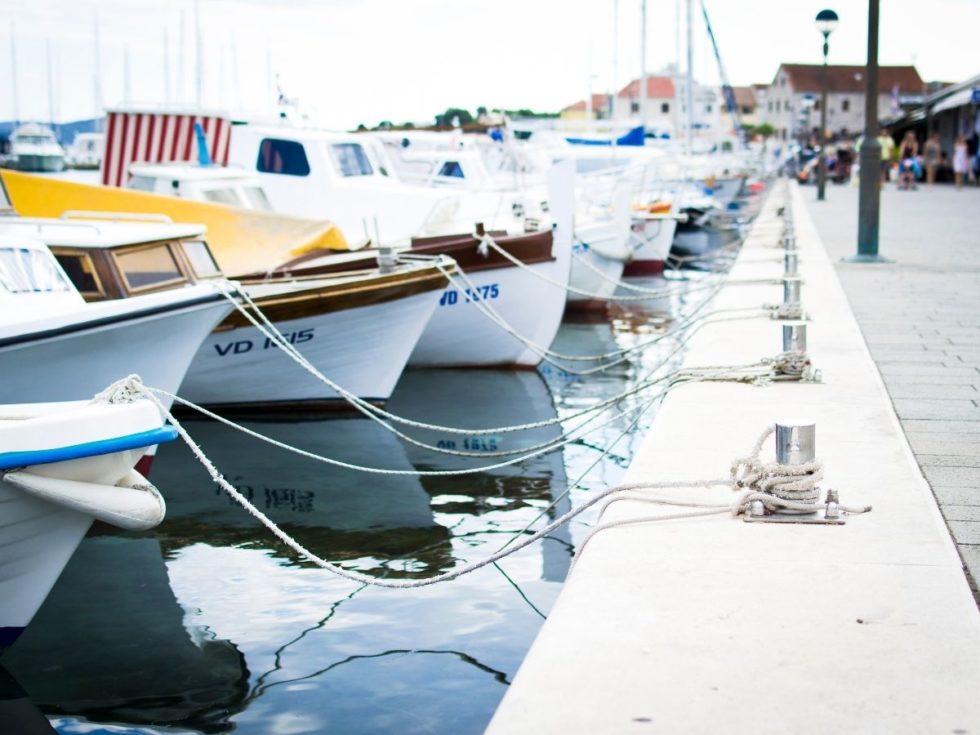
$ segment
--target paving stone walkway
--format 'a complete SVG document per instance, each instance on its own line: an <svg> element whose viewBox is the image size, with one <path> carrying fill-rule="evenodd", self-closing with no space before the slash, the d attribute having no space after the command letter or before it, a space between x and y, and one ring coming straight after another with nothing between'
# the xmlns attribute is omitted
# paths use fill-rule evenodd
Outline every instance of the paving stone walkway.
<svg viewBox="0 0 980 735"><path fill-rule="evenodd" d="M816 202L816 188L804 188L804 199L837 269L850 302L922 471L932 488L961 555L976 598L980 579L980 187L958 190L948 185L924 186L914 191L897 191L891 183L882 192L880 253L896 262L888 265L856 265L839 262L842 257L856 252L858 190L857 186L829 186L825 202Z"/></svg>

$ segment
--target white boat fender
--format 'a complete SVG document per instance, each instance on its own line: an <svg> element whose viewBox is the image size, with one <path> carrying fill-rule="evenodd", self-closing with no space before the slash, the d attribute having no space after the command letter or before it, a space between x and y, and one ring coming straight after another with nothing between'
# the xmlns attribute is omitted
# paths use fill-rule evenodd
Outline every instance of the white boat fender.
<svg viewBox="0 0 980 735"><path fill-rule="evenodd" d="M165 501L157 489L135 470L131 470L116 486L40 476L26 471L16 471L3 474L2 479L29 495L45 501L92 517L122 529L135 531L146 530L156 526L164 519L166 510Z"/></svg>

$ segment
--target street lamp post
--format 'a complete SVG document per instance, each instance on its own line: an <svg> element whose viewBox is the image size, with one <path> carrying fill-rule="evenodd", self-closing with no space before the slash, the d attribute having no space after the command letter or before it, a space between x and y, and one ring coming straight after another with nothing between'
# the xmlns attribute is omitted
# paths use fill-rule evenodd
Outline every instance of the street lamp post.
<svg viewBox="0 0 980 735"><path fill-rule="evenodd" d="M847 262L862 263L887 263L892 261L879 255L879 232L881 177L881 146L876 137L878 133L878 48L879 0L869 0L869 14L865 100L865 120L864 135L860 153L860 177L857 254L846 258Z"/></svg>
<svg viewBox="0 0 980 735"><path fill-rule="evenodd" d="M826 175L826 157L825 153L827 102L829 36L837 26L839 21L838 15L833 10L825 9L818 13L815 20L818 31L822 33L824 39L823 48L823 63L821 81L821 101L820 106L821 116L818 167L818 184L817 199L821 201L825 199Z"/></svg>

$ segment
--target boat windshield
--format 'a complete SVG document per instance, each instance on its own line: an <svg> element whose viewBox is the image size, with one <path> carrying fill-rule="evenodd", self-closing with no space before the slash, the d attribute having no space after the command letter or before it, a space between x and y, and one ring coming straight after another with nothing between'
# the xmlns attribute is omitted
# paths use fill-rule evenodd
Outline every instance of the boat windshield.
<svg viewBox="0 0 980 735"><path fill-rule="evenodd" d="M71 292L72 287L48 251L21 247L0 247L0 289L12 294Z"/></svg>
<svg viewBox="0 0 980 735"><path fill-rule="evenodd" d="M363 147L357 143L341 143L330 145L330 149L339 171L344 177L363 176L373 175L374 171L370 161Z"/></svg>
<svg viewBox="0 0 980 735"><path fill-rule="evenodd" d="M22 143L38 145L55 142L53 136L34 135L21 135L16 138L17 142Z"/></svg>
<svg viewBox="0 0 980 735"><path fill-rule="evenodd" d="M262 187L253 185L241 187L250 208L261 211L274 211L271 203Z"/></svg>
<svg viewBox="0 0 980 735"><path fill-rule="evenodd" d="M204 196L208 201L237 207L241 207L245 206L235 189L230 187L203 189L202 192Z"/></svg>

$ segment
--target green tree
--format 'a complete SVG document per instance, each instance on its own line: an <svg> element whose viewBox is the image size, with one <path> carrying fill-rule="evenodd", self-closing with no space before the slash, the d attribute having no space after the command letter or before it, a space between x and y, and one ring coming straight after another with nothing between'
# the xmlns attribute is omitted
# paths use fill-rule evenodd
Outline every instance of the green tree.
<svg viewBox="0 0 980 735"><path fill-rule="evenodd" d="M457 119L460 125L466 125L474 122L474 118L467 109L455 108L450 107L443 113L435 116L435 121L437 126L449 126L453 124L454 118Z"/></svg>

